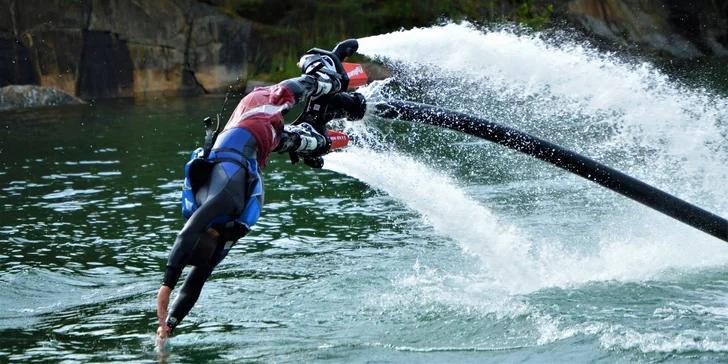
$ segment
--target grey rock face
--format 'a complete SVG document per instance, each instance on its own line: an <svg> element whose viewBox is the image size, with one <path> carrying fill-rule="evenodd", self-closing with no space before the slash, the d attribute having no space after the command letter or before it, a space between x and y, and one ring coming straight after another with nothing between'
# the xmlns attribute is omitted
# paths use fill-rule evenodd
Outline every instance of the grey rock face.
<svg viewBox="0 0 728 364"><path fill-rule="evenodd" d="M201 93L222 91L239 84L247 77L248 45L251 36L250 23L230 16L210 6L191 0L96 0L73 1L52 0L7 0L10 7L0 7L0 86L15 84L34 84L53 87L86 99L164 95L192 95Z"/></svg>
<svg viewBox="0 0 728 364"><path fill-rule="evenodd" d="M191 10L192 24L190 36L189 59L189 65L201 86L208 92L214 92L225 91L228 86L241 85L241 80L247 78L247 61L248 57L247 44L251 36L251 23L237 21L230 16L206 5L194 3Z"/></svg>
<svg viewBox="0 0 728 364"><path fill-rule="evenodd" d="M606 40L627 45L635 45L680 58L691 58L707 56L728 56L728 5L712 0L696 0L688 2L675 0L569 0L565 7L567 16L586 30Z"/></svg>
<svg viewBox="0 0 728 364"><path fill-rule="evenodd" d="M49 87L42 87L31 85L13 85L0 88L0 110L15 108L46 106L73 104L80 104L84 103L82 100L57 89Z"/></svg>

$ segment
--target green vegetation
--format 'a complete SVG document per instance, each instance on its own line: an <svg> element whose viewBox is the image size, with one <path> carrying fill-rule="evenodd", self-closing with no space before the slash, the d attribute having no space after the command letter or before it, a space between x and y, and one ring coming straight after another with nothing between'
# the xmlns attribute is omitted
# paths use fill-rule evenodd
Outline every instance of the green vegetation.
<svg viewBox="0 0 728 364"><path fill-rule="evenodd" d="M539 30L548 24L553 10L553 5L531 0L406 0L395 1L373 0L329 0L325 1L299 0L199 0L217 7L228 13L253 21L262 39L257 54L267 54L271 57L257 56L252 65L251 75L256 78L276 81L299 74L296 64L301 54L313 45L320 48L330 49L341 40L430 25L447 21L467 20L478 25L507 22L517 22L532 29Z"/></svg>
<svg viewBox="0 0 728 364"><path fill-rule="evenodd" d="M550 18L554 10L553 4L548 4L544 7L541 8L534 6L534 0L526 0L516 5L515 9L518 16L517 19L519 21L524 25L535 30L539 30L541 29L550 22Z"/></svg>

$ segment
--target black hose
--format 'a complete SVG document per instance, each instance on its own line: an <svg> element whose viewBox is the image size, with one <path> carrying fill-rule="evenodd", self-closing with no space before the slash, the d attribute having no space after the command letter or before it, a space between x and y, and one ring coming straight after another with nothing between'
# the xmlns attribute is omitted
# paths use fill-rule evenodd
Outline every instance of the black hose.
<svg viewBox="0 0 728 364"><path fill-rule="evenodd" d="M375 104L375 113L381 117L437 126L462 132L494 142L550 163L596 183L711 235L728 242L728 220L698 207L618 171L577 153L520 131L516 129L465 114L425 104L394 100Z"/></svg>

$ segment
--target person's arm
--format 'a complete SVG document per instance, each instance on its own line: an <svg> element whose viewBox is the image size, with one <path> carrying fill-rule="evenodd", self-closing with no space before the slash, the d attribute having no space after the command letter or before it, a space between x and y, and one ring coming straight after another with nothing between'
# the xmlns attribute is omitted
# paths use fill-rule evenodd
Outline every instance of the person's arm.
<svg viewBox="0 0 728 364"><path fill-rule="evenodd" d="M341 91L341 80L334 75L333 63L328 57L314 56L307 55L303 57L299 64L304 75L280 83L290 90L294 96L294 103L289 109L311 98L316 99L322 96L333 94L333 97L338 97L337 93ZM322 154L329 150L331 142L327 135L316 130L311 124L305 122L297 125L286 125L281 133L279 142L273 151L280 153L294 152L304 156L314 154Z"/></svg>
<svg viewBox="0 0 728 364"><path fill-rule="evenodd" d="M290 105L289 109L294 107L312 97L318 97L325 94L337 92L340 85L337 86L328 76L322 74L312 75L305 74L301 76L283 81L279 84L288 88L293 94L295 99L294 103Z"/></svg>
<svg viewBox="0 0 728 364"><path fill-rule="evenodd" d="M320 133L309 123L304 122L296 125L286 125L281 135L280 142L274 151L281 153L294 152L304 156L320 154L327 152L330 145L330 141L327 136ZM358 120L362 119L366 111L366 101L363 95L356 93L338 93L333 96L326 109L324 116L326 122L338 118L346 118L350 120Z"/></svg>
<svg viewBox="0 0 728 364"><path fill-rule="evenodd" d="M164 285L159 288L157 299L157 315L159 324L159 328L157 330L157 336L159 340L165 340L169 335L172 329L166 325L167 310L169 303L170 297L172 290L170 287Z"/></svg>

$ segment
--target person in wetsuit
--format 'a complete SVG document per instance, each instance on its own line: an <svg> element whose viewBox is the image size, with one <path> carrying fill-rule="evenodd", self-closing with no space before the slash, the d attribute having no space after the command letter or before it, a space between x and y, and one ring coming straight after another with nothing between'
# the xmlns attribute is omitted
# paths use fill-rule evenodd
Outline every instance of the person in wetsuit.
<svg viewBox="0 0 728 364"><path fill-rule="evenodd" d="M217 138L207 158L199 158L199 153L193 153L185 183L190 193L183 200L183 212L188 220L176 239L169 256L162 285L157 295L158 339L165 339L189 312L198 299L203 286L215 267L225 258L236 241L245 236L258 219L263 202L263 187L259 171L264 169L272 152L295 154L295 158L303 158L307 165L321 167L320 156L328 152L331 145L325 130L306 123L284 126L283 114L302 102L326 96L327 103L324 121L343 117L353 120L362 119L367 106L364 97L357 93L343 93L330 58L304 56L301 67L305 75L284 81L271 87L257 88L241 100L221 133ZM178 295L168 312L169 298L187 264L191 266Z"/></svg>

